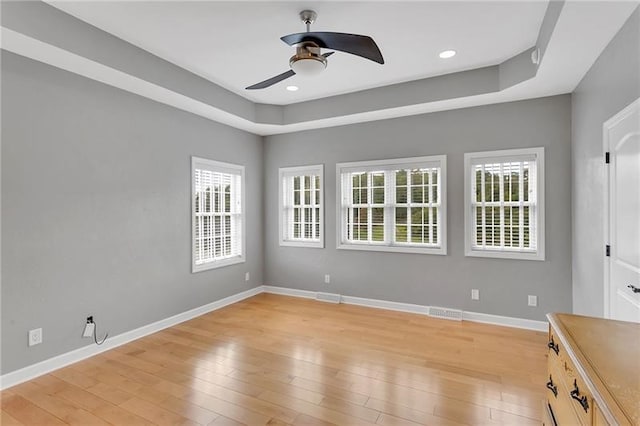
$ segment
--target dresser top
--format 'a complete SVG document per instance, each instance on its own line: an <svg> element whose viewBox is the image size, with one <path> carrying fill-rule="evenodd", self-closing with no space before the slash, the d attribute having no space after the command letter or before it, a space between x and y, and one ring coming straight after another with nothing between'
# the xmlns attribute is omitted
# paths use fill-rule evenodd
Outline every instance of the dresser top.
<svg viewBox="0 0 640 426"><path fill-rule="evenodd" d="M591 381L600 395L609 406L613 401L628 418L632 424L640 424L640 324L567 314L549 314L548 318L556 330L565 334L569 339L572 348L578 358L583 358L587 363L583 366L586 372L592 379Z"/></svg>

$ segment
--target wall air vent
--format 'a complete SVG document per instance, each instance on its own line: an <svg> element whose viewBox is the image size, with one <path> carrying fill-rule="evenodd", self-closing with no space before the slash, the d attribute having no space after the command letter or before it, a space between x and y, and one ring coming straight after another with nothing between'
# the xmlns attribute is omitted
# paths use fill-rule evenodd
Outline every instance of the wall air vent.
<svg viewBox="0 0 640 426"><path fill-rule="evenodd" d="M461 321L462 319L462 310L450 309L446 308L436 307L430 306L428 310L428 315L432 317L443 319Z"/></svg>
<svg viewBox="0 0 640 426"><path fill-rule="evenodd" d="M331 303L339 304L341 300L341 296L338 294L329 293L317 292L316 295L316 300Z"/></svg>

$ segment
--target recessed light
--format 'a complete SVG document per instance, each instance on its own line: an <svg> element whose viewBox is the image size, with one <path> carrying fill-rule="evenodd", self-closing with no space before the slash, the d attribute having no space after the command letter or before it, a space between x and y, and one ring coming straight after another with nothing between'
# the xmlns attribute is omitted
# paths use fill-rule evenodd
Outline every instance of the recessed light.
<svg viewBox="0 0 640 426"><path fill-rule="evenodd" d="M286 87L286 90L293 92L299 90L299 87L294 85L291 85Z"/></svg>
<svg viewBox="0 0 640 426"><path fill-rule="evenodd" d="M446 50L439 53L439 57L443 59L447 59L452 57L456 55L457 52L454 50Z"/></svg>

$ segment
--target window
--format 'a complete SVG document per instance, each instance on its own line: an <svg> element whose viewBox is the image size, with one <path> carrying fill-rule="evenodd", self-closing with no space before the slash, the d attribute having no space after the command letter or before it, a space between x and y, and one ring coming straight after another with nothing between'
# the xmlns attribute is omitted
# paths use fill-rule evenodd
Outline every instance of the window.
<svg viewBox="0 0 640 426"><path fill-rule="evenodd" d="M465 154L465 212L466 256L472 256L544 260L544 148L530 148Z"/></svg>
<svg viewBox="0 0 640 426"><path fill-rule="evenodd" d="M324 248L323 229L323 165L318 165L310 166L279 168L280 182L280 245L287 246L297 246Z"/></svg>
<svg viewBox="0 0 640 426"><path fill-rule="evenodd" d="M229 265L244 262L244 201L243 197L244 177L244 167L215 161L192 157L192 271L196 272Z"/></svg>
<svg viewBox="0 0 640 426"><path fill-rule="evenodd" d="M337 164L338 225L338 248L343 249L369 250L437 254L446 254L446 156L432 156L400 159L347 163Z"/></svg>

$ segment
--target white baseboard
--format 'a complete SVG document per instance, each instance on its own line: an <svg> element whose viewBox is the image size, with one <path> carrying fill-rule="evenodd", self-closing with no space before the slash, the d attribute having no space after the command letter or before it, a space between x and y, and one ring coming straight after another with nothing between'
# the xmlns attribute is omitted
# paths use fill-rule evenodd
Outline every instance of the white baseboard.
<svg viewBox="0 0 640 426"><path fill-rule="evenodd" d="M145 336L251 297L261 293L267 293L311 299L315 299L318 292L266 285L262 285L205 305L109 338L103 345L89 345L0 376L0 391L5 389L114 348ZM463 311L463 320L540 331L548 331L548 322L480 313ZM419 314L427 315L429 306L349 296L341 296L341 303Z"/></svg>
<svg viewBox="0 0 640 426"><path fill-rule="evenodd" d="M549 327L548 322L542 321L495 315L491 314L463 311L463 320L481 323L491 324L538 331L547 332Z"/></svg>
<svg viewBox="0 0 640 426"><path fill-rule="evenodd" d="M412 313L419 314L428 314L428 306L419 305L374 299L349 296L341 296L342 303L389 310Z"/></svg>
<svg viewBox="0 0 640 426"><path fill-rule="evenodd" d="M0 391L5 389L90 357L122 345L145 336L167 328L253 296L263 292L262 285L248 290L167 318L141 327L109 338L100 346L93 344L56 356L40 362L0 376Z"/></svg>
<svg viewBox="0 0 640 426"><path fill-rule="evenodd" d="M267 285L262 285L262 292L266 293L282 295L304 298L311 299L316 299L316 292L312 291L302 290L289 288L279 287Z"/></svg>
<svg viewBox="0 0 640 426"><path fill-rule="evenodd" d="M481 313L463 311L463 320L475 322L533 330L538 331L548 331L548 323L545 321L541 321ZM404 303L342 295L341 298L341 303L384 309L412 313L427 315L429 310L429 306ZM263 292L282 295L315 299L317 292L264 285Z"/></svg>

